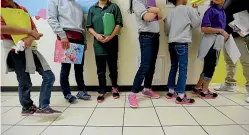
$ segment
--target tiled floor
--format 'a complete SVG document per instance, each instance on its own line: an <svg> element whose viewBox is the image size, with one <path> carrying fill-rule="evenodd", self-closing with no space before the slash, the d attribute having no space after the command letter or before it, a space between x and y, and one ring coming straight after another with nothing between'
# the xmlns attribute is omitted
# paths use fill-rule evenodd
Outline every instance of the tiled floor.
<svg viewBox="0 0 249 135"><path fill-rule="evenodd" d="M108 97L104 103L96 103L96 97L97 93L91 93L93 96L93 100L89 101L84 101L80 100L77 104L71 105L66 102L59 92L52 92L51 106L64 112L59 118L53 117L48 118L31 116L25 117L20 115L21 108L19 104L17 93L1 93L1 133L4 135L82 135L249 135L249 104L245 103L246 93L243 87L239 87L238 91L234 93L223 92L219 92L219 97L214 100L204 100L194 96L190 93L187 94L196 100L196 104L191 106L185 105L184 106L175 104L173 100L168 100L163 97L165 93L161 92L159 93L163 96L159 99L150 99L139 95L139 104L141 107L137 109L133 109L128 107L126 98L128 93L122 93L120 99L115 100L111 97ZM33 92L32 97L36 104L38 104L39 94L38 92Z"/></svg>

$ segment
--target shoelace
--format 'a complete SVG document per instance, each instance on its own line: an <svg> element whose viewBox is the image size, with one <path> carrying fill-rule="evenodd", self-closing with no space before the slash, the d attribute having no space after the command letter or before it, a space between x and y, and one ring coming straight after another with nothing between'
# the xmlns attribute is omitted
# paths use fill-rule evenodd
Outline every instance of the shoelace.
<svg viewBox="0 0 249 135"><path fill-rule="evenodd" d="M136 96L134 95L130 95L128 98L130 102L132 102L136 100Z"/></svg>

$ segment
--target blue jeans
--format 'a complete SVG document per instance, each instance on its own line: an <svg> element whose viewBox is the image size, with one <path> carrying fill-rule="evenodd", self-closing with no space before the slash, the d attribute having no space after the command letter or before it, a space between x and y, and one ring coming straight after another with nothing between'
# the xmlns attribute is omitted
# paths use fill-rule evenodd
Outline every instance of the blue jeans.
<svg viewBox="0 0 249 135"><path fill-rule="evenodd" d="M188 59L188 44L186 43L171 43L169 44L169 48L171 63L171 67L168 79L168 88L171 89L175 89L176 87L176 92L179 93L185 93L185 89L187 77ZM175 82L176 81L176 77L178 69L179 66L179 74L178 76L177 87Z"/></svg>
<svg viewBox="0 0 249 135"><path fill-rule="evenodd" d="M25 72L26 67L25 66L26 61L25 56L25 52L19 52L19 54L17 54L14 52L10 52L8 56L8 65L11 65L12 67L15 71L19 85L18 84L19 98L20 102L23 107L28 108L32 106L33 104L33 102L30 97L30 93L32 85L31 79L29 73ZM39 106L41 108L45 108L50 105L51 90L52 90L55 79L55 77L52 71L44 71L41 64L39 60L35 54L33 54L36 68L36 71L41 75L43 79L40 91Z"/></svg>
<svg viewBox="0 0 249 135"><path fill-rule="evenodd" d="M136 74L133 85L132 92L137 93L138 93L141 88L142 83L144 80L144 87L146 88L150 88L152 87L152 83L155 70L155 66L157 58L159 47L159 36L161 35L154 33L140 33L139 39L141 52L141 61L140 66Z"/></svg>

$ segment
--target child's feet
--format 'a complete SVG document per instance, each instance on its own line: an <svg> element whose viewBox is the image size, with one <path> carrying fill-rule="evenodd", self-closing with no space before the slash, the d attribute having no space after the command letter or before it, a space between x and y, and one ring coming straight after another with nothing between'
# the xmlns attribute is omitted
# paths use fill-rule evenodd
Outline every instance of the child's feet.
<svg viewBox="0 0 249 135"><path fill-rule="evenodd" d="M38 110L33 114L36 116L52 116L57 117L55 116L59 116L63 113L61 111L55 110L48 106L49 107L43 108L36 109Z"/></svg>
<svg viewBox="0 0 249 135"><path fill-rule="evenodd" d="M70 94L69 94L64 98L67 99L69 103L73 104L76 103L77 99L76 97Z"/></svg>
<svg viewBox="0 0 249 135"><path fill-rule="evenodd" d="M113 86L112 90L112 94L114 99L118 99L120 96L118 89L119 88L114 88Z"/></svg>
<svg viewBox="0 0 249 135"><path fill-rule="evenodd" d="M192 94L198 94L203 90L201 88L197 88L193 87L192 90Z"/></svg>
<svg viewBox="0 0 249 135"><path fill-rule="evenodd" d="M178 96L177 97L175 102L178 104L184 104L191 105L195 103L195 100L190 98L189 99L186 95L182 98Z"/></svg>
<svg viewBox="0 0 249 135"><path fill-rule="evenodd" d="M224 84L226 85L222 85L218 88L214 88L214 90L219 91L223 91L234 92L235 90L235 85L229 84Z"/></svg>
<svg viewBox="0 0 249 135"><path fill-rule="evenodd" d="M89 100L91 99L91 95L89 95L87 91L79 91L76 96L78 99Z"/></svg>
<svg viewBox="0 0 249 135"><path fill-rule="evenodd" d="M27 108L23 107L22 110L21 114L23 115L21 116L26 116L34 114L36 112L37 108L35 105L31 105L33 106Z"/></svg>
<svg viewBox="0 0 249 135"><path fill-rule="evenodd" d="M177 93L176 92L172 93L168 92L165 97L168 99L176 98L177 97Z"/></svg>
<svg viewBox="0 0 249 135"><path fill-rule="evenodd" d="M218 97L218 94L210 91L210 90L206 91L201 91L198 96L201 98L210 99L214 99Z"/></svg>
<svg viewBox="0 0 249 135"><path fill-rule="evenodd" d="M97 98L97 102L100 103L104 102L105 98L105 94L100 94Z"/></svg>
<svg viewBox="0 0 249 135"><path fill-rule="evenodd" d="M148 89L150 90L144 90L143 89L142 94L150 98L156 99L160 98L159 94L156 93L151 90L153 89Z"/></svg>
<svg viewBox="0 0 249 135"><path fill-rule="evenodd" d="M130 93L128 96L128 102L129 106L133 108L137 108L138 107L137 98L135 93Z"/></svg>

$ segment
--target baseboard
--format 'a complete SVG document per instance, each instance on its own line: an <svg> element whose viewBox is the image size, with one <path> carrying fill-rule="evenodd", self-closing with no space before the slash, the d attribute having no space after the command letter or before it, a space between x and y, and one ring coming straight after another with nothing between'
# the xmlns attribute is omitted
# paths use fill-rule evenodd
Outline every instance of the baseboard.
<svg viewBox="0 0 249 135"><path fill-rule="evenodd" d="M18 91L18 87L16 86L1 86L1 91L4 92L14 92ZM156 91L163 91L167 90L167 85L155 85L154 87L153 85L153 90ZM121 86L123 85L119 86L119 91L130 91L132 88L131 84L130 86ZM98 90L98 86L88 86L85 88L89 91L96 91ZM40 91L40 86L33 86L32 89L32 91ZM54 86L53 90L51 91L61 91L61 90L60 86ZM195 85L187 85L186 87L186 91L192 90L190 89ZM71 90L74 91L78 91L78 90L77 86L71 86ZM108 90L111 90L111 88L112 87L108 86Z"/></svg>

